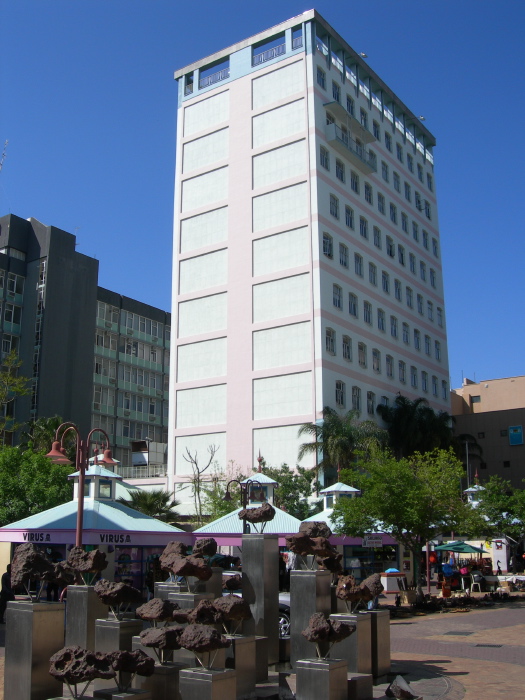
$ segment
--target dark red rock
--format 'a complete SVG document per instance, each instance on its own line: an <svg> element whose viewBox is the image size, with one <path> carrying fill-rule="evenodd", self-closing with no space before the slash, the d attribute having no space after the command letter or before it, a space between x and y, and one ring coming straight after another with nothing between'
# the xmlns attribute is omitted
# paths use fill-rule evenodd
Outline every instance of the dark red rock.
<svg viewBox="0 0 525 700"><path fill-rule="evenodd" d="M373 574L360 583L360 588L367 591L371 594L371 599L375 597L380 595L383 591L384 587L381 582L380 574L376 573L377 574Z"/></svg>
<svg viewBox="0 0 525 700"><path fill-rule="evenodd" d="M124 672L146 676L150 676L154 673L155 667L155 660L140 650L131 651L123 650L108 653L107 655L110 660L112 668L117 672Z"/></svg>
<svg viewBox="0 0 525 700"><path fill-rule="evenodd" d="M223 619L222 613L214 607L214 603L212 601L204 599L205 600L200 600L196 607L187 614L187 621L191 624L197 624L210 625L218 623L222 623Z"/></svg>
<svg viewBox="0 0 525 700"><path fill-rule="evenodd" d="M275 517L275 509L268 503L264 503L259 507L242 509L238 514L239 519L246 519L247 522L254 524L262 523L270 521Z"/></svg>
<svg viewBox="0 0 525 700"><path fill-rule="evenodd" d="M94 652L86 650L78 646L70 646L62 649L52 656L50 660L50 674L59 681L71 684L76 684L93 680L97 678L109 679L115 677L116 671L112 668L111 661L106 654L99 652Z"/></svg>
<svg viewBox="0 0 525 700"><path fill-rule="evenodd" d="M316 556L316 561L318 566L329 571L333 573L338 573L342 571L342 567L341 563L342 555L338 553L336 556L324 557Z"/></svg>
<svg viewBox="0 0 525 700"><path fill-rule="evenodd" d="M309 625L306 629L302 631L302 635L309 641L315 643L325 642L334 643L338 643L352 634L356 629L356 625L343 621L338 621L332 622L332 620L326 619L323 613L319 612L312 615L309 621Z"/></svg>
<svg viewBox="0 0 525 700"><path fill-rule="evenodd" d="M13 587L20 586L30 580L39 580L49 576L54 578L54 568L50 559L33 544L29 543L19 544L16 549L14 555L11 565L11 583Z"/></svg>
<svg viewBox="0 0 525 700"><path fill-rule="evenodd" d="M213 605L222 615L224 620L229 621L237 621L249 619L252 617L251 609L246 600L239 596L233 595L228 595L216 599L213 601Z"/></svg>
<svg viewBox="0 0 525 700"><path fill-rule="evenodd" d="M311 521L307 522L302 522L299 528L299 532L307 535L312 538L321 537L328 538L332 536L332 531L326 523L322 521Z"/></svg>
<svg viewBox="0 0 525 700"><path fill-rule="evenodd" d="M140 618L144 620L159 622L169 621L173 620L173 614L175 611L180 609L180 606L175 602L158 598L154 598L136 609L136 615Z"/></svg>
<svg viewBox="0 0 525 700"><path fill-rule="evenodd" d="M312 553L317 556L324 557L336 556L338 554L337 549L332 546L328 539L324 537L316 537L312 539Z"/></svg>
<svg viewBox="0 0 525 700"><path fill-rule="evenodd" d="M356 584L355 578L351 575L346 576L340 576L336 588L336 597L349 602L356 602L361 599L361 592L359 588Z"/></svg>
<svg viewBox="0 0 525 700"><path fill-rule="evenodd" d="M146 647L153 647L161 649L173 650L180 649L181 647L180 639L184 628L180 626L168 626L160 628L151 628L141 632L140 637L142 645Z"/></svg>
<svg viewBox="0 0 525 700"><path fill-rule="evenodd" d="M343 640L355 632L357 628L355 624L345 621L334 621L330 620L330 624L332 629L329 640L334 643L337 643Z"/></svg>
<svg viewBox="0 0 525 700"><path fill-rule="evenodd" d="M288 549L296 554L303 556L306 556L313 553L313 548L314 544L312 538L305 533L301 532L285 537L286 544Z"/></svg>
<svg viewBox="0 0 525 700"><path fill-rule="evenodd" d="M172 616L173 621L179 624L186 624L188 621L188 615L190 611L189 609L184 610L180 609L182 610L175 610L173 613L173 618Z"/></svg>
<svg viewBox="0 0 525 700"><path fill-rule="evenodd" d="M192 556L202 557L206 556L209 557L213 557L217 552L217 548L218 548L216 540L213 538L203 538L196 541L193 547Z"/></svg>
<svg viewBox="0 0 525 700"><path fill-rule="evenodd" d="M128 584L111 582L105 579L101 579L94 585L94 591L103 603L109 606L117 606L121 604L136 603L142 601L142 595L140 591Z"/></svg>
<svg viewBox="0 0 525 700"><path fill-rule="evenodd" d="M187 577L191 576L203 581L209 580L213 574L211 567L206 564L202 558L191 556L186 557L174 556L172 565L170 569L174 575Z"/></svg>
<svg viewBox="0 0 525 700"><path fill-rule="evenodd" d="M67 558L67 563L70 568L81 573L99 573L107 568L108 564L105 552L98 550L85 551L80 547L73 547L70 551Z"/></svg>
<svg viewBox="0 0 525 700"><path fill-rule="evenodd" d="M59 562L53 565L54 569L53 577L61 586L65 586L72 585L76 583L76 572L65 562Z"/></svg>
<svg viewBox="0 0 525 700"><path fill-rule="evenodd" d="M171 570L171 563L174 556L186 556L188 551L188 546L179 541L173 541L168 543L162 553L159 559L159 564L163 570Z"/></svg>
<svg viewBox="0 0 525 700"><path fill-rule="evenodd" d="M223 588L224 588L230 591L240 590L242 587L242 575L236 574L232 576L228 575L223 575L222 580Z"/></svg>
<svg viewBox="0 0 525 700"><path fill-rule="evenodd" d="M196 624L190 624L184 630L180 639L180 643L182 647L194 653L201 653L213 651L223 648L228 648L231 644L230 640L219 633L215 628L204 625Z"/></svg>

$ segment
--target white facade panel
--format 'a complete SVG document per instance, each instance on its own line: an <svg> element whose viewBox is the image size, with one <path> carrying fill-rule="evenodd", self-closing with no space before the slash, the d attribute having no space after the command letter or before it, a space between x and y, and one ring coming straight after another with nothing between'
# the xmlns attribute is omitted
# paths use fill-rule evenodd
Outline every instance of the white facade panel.
<svg viewBox="0 0 525 700"><path fill-rule="evenodd" d="M274 141L287 138L304 130L305 128L305 100L301 99L264 113L253 118L253 148L259 148Z"/></svg>
<svg viewBox="0 0 525 700"><path fill-rule="evenodd" d="M254 276L264 275L308 264L310 257L310 238L307 226L292 230L258 239L253 241L253 272Z"/></svg>
<svg viewBox="0 0 525 700"><path fill-rule="evenodd" d="M267 465L274 467L279 467L283 464L287 464L292 468L298 464L303 467L310 467L315 465L315 458L311 455L306 456L299 462L297 458L300 445L306 441L306 436L298 437L298 431L301 425L293 425L280 427L257 429L253 430L253 463L255 464L260 450L264 458Z"/></svg>
<svg viewBox="0 0 525 700"><path fill-rule="evenodd" d="M229 147L229 129L227 128L218 131L185 144L183 151L183 172L186 173L194 169L203 168L224 159L228 157Z"/></svg>
<svg viewBox="0 0 525 700"><path fill-rule="evenodd" d="M178 382L184 382L222 376L226 375L226 369L227 365L226 361L227 341L226 337L217 339L184 345L178 346L177 379Z"/></svg>
<svg viewBox="0 0 525 700"><path fill-rule="evenodd" d="M179 337L181 338L204 333L209 333L226 329L227 321L227 297L226 293L221 293L179 303Z"/></svg>
<svg viewBox="0 0 525 700"><path fill-rule="evenodd" d="M185 253L202 247L219 243L227 240L228 234L228 207L223 207L218 209L193 217L181 221L180 234L180 252Z"/></svg>
<svg viewBox="0 0 525 700"><path fill-rule="evenodd" d="M308 414L312 409L312 372L305 372L275 377L253 380L253 402L254 420L274 418Z"/></svg>
<svg viewBox="0 0 525 700"><path fill-rule="evenodd" d="M307 183L299 183L299 184L284 188L253 198L253 231L255 232L281 225L284 225L304 218L308 215L307 196Z"/></svg>
<svg viewBox="0 0 525 700"><path fill-rule="evenodd" d="M226 432L212 433L177 437L175 443L175 451L176 473L177 476L193 475L191 464L184 458L188 456L187 449L190 452L192 457L197 457L198 464L201 467L208 463L210 456L208 449L211 445L218 448L214 456L214 471L211 471L212 467L210 467L210 478L217 471L223 471L226 467ZM192 494L185 494L189 497Z"/></svg>
<svg viewBox="0 0 525 700"><path fill-rule="evenodd" d="M184 135L187 136L212 127L225 121L229 118L229 92L226 91L219 94L201 101L197 104L186 107L184 111Z"/></svg>
<svg viewBox="0 0 525 700"><path fill-rule="evenodd" d="M261 154L253 158L253 185L254 189L267 186L294 177L300 176L306 172L306 142L302 140Z"/></svg>
<svg viewBox="0 0 525 700"><path fill-rule="evenodd" d="M310 306L310 274L303 274L253 286L253 322L258 323L280 318L288 317L309 312Z"/></svg>
<svg viewBox="0 0 525 700"><path fill-rule="evenodd" d="M177 410L176 413L176 424L177 428L186 428L190 427L220 424L226 423L227 408L226 399L226 384L176 391Z"/></svg>
<svg viewBox="0 0 525 700"><path fill-rule="evenodd" d="M258 370L299 364L311 361L312 355L311 326L310 322L305 322L258 331L253 333L253 370Z"/></svg>
<svg viewBox="0 0 525 700"><path fill-rule="evenodd" d="M226 284L227 280L227 250L223 249L215 252L180 261L179 288L180 293L184 294L220 285Z"/></svg>
<svg viewBox="0 0 525 700"><path fill-rule="evenodd" d="M256 110L260 109L267 105L283 99L304 89L305 78L303 61L299 61L282 68L278 69L253 80L253 109Z"/></svg>
<svg viewBox="0 0 525 700"><path fill-rule="evenodd" d="M197 208L203 207L218 201L226 199L228 192L228 168L224 167L187 180L183 181L182 186L182 212Z"/></svg>

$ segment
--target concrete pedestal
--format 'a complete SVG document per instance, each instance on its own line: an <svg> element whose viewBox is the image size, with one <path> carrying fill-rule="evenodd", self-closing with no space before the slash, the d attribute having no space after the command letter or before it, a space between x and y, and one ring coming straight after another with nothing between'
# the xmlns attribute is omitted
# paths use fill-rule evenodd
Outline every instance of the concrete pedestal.
<svg viewBox="0 0 525 700"><path fill-rule="evenodd" d="M293 669L298 660L310 657L316 648L300 634L308 625L310 617L317 612L323 612L327 617L331 613L331 597L330 593L331 573L327 571L302 571L292 570L290 580L290 606L291 610L290 643L290 662Z"/></svg>
<svg viewBox="0 0 525 700"><path fill-rule="evenodd" d="M179 690L181 700L233 700L236 696L236 672L233 670L221 670L213 669L209 670L201 669L186 669L179 672Z"/></svg>
<svg viewBox="0 0 525 700"><path fill-rule="evenodd" d="M188 590L186 584L181 584L173 582L155 582L154 587L154 598L160 598L164 600L168 600L170 593L174 593L187 592Z"/></svg>
<svg viewBox="0 0 525 700"><path fill-rule="evenodd" d="M347 700L348 696L347 665L345 660L300 659L296 663L297 697L301 700Z"/></svg>
<svg viewBox="0 0 525 700"><path fill-rule="evenodd" d="M183 664L177 663L170 663L165 665L156 664L154 674L148 677L136 676L133 681L133 688L149 691L153 700L180 700L179 685L179 672L187 667Z"/></svg>
<svg viewBox="0 0 525 700"><path fill-rule="evenodd" d="M226 649L226 668L230 668L236 670L237 688L237 698L242 700L255 697L256 673L256 641L255 637L225 635L232 643L230 648Z"/></svg>
<svg viewBox="0 0 525 700"><path fill-rule="evenodd" d="M256 683L265 683L268 679L268 641L267 637L261 636L255 636L256 650Z"/></svg>
<svg viewBox="0 0 525 700"><path fill-rule="evenodd" d="M107 614L107 608L96 594L93 586L79 585L68 586L67 595L67 608L65 642L65 646L77 645L85 649L95 649L95 624L97 619L104 618Z"/></svg>
<svg viewBox="0 0 525 700"><path fill-rule="evenodd" d="M61 691L61 687L49 673L49 658L64 646L64 625L65 603L33 603L24 601L22 602L9 602L7 606L6 621L5 663L4 676L4 698L16 700L47 700Z"/></svg>
<svg viewBox="0 0 525 700"><path fill-rule="evenodd" d="M138 689L130 689L124 692L114 688L108 688L106 689L95 690L93 694L93 698L98 698L104 700L152 700L153 696L151 692Z"/></svg>
<svg viewBox="0 0 525 700"><path fill-rule="evenodd" d="M335 645L332 650L338 658L346 660L347 662L348 671L357 673L368 674L372 674L371 631L371 617L367 614L350 614L332 614L329 618L335 621L346 622L356 625L356 631L351 635L341 642Z"/></svg>
<svg viewBox="0 0 525 700"><path fill-rule="evenodd" d="M268 638L268 647L267 665L278 663L279 659L279 641L278 618L279 609L278 592L278 563L279 557L277 534L252 534L242 536L242 596L249 603L253 617L243 623L243 634L250 636L264 636Z"/></svg>
<svg viewBox="0 0 525 700"><path fill-rule="evenodd" d="M362 614L369 615L371 619L371 638L372 660L372 671L375 684L379 684L387 681L387 677L391 669L390 644L390 612L387 610L377 610Z"/></svg>
<svg viewBox="0 0 525 700"><path fill-rule="evenodd" d="M199 663L196 659L194 653L182 648L171 652L166 652L165 661L171 663L179 664L181 668L189 668L200 667ZM143 646L139 636L134 636L132 640L132 651L139 649L159 663L158 657L154 649L150 647ZM219 668L225 668L226 662L226 649L220 649L212 653L212 659L214 656L214 667Z"/></svg>
<svg viewBox="0 0 525 700"><path fill-rule="evenodd" d="M197 606L200 601L205 599L212 600L215 598L220 596L215 596L211 593L207 592L196 593L182 592L170 592L168 595L168 600L177 603L181 609L191 609Z"/></svg>
<svg viewBox="0 0 525 700"><path fill-rule="evenodd" d="M137 620L97 619L95 625L95 651L108 652L119 650L132 650L132 640L133 636L139 635L143 628L143 620Z"/></svg>
<svg viewBox="0 0 525 700"><path fill-rule="evenodd" d="M348 698L351 700L373 700L373 676L370 674L350 673L347 674L348 690Z"/></svg>

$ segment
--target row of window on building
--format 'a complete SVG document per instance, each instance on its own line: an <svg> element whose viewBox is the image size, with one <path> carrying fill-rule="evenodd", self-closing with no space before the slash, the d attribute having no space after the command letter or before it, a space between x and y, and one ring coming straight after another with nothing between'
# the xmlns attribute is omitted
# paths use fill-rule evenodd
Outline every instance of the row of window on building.
<svg viewBox="0 0 525 700"><path fill-rule="evenodd" d="M15 294L22 295L24 291L24 287L25 277L10 272L6 274L5 270L0 270L0 290L6 289L8 294ZM6 281L6 276L7 278L7 284Z"/></svg>
<svg viewBox="0 0 525 700"><path fill-rule="evenodd" d="M101 320L115 324L119 324L119 317L121 326L130 330L135 330L149 335L158 339L164 337L166 341L170 341L170 326L161 323L138 314L123 310L119 310L118 308L104 302L99 301L97 308L97 318Z"/></svg>
<svg viewBox="0 0 525 700"><path fill-rule="evenodd" d="M117 380L117 365L118 367L118 380L127 382L157 390L164 391L168 391L169 380L168 376L123 363L118 363L108 358L100 357L95 357L94 364L94 374L102 377L106 377L112 380Z"/></svg>
<svg viewBox="0 0 525 700"><path fill-rule="evenodd" d="M151 345L147 343L130 339L125 336L119 336L113 333L107 331L97 330L95 344L96 348L103 348L116 352L118 351L131 357L135 357L148 361L158 363L162 363L163 351L164 353L164 360L165 364L169 364L169 350L163 350L156 345Z"/></svg>

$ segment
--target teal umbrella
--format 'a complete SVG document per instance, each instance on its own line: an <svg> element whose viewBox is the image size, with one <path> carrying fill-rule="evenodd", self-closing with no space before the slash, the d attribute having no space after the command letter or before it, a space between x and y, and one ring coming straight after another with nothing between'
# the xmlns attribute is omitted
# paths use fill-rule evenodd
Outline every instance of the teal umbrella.
<svg viewBox="0 0 525 700"><path fill-rule="evenodd" d="M480 547L476 547L465 542L459 541L455 542L451 542L436 546L434 549L437 551L448 551L456 553L488 553Z"/></svg>

